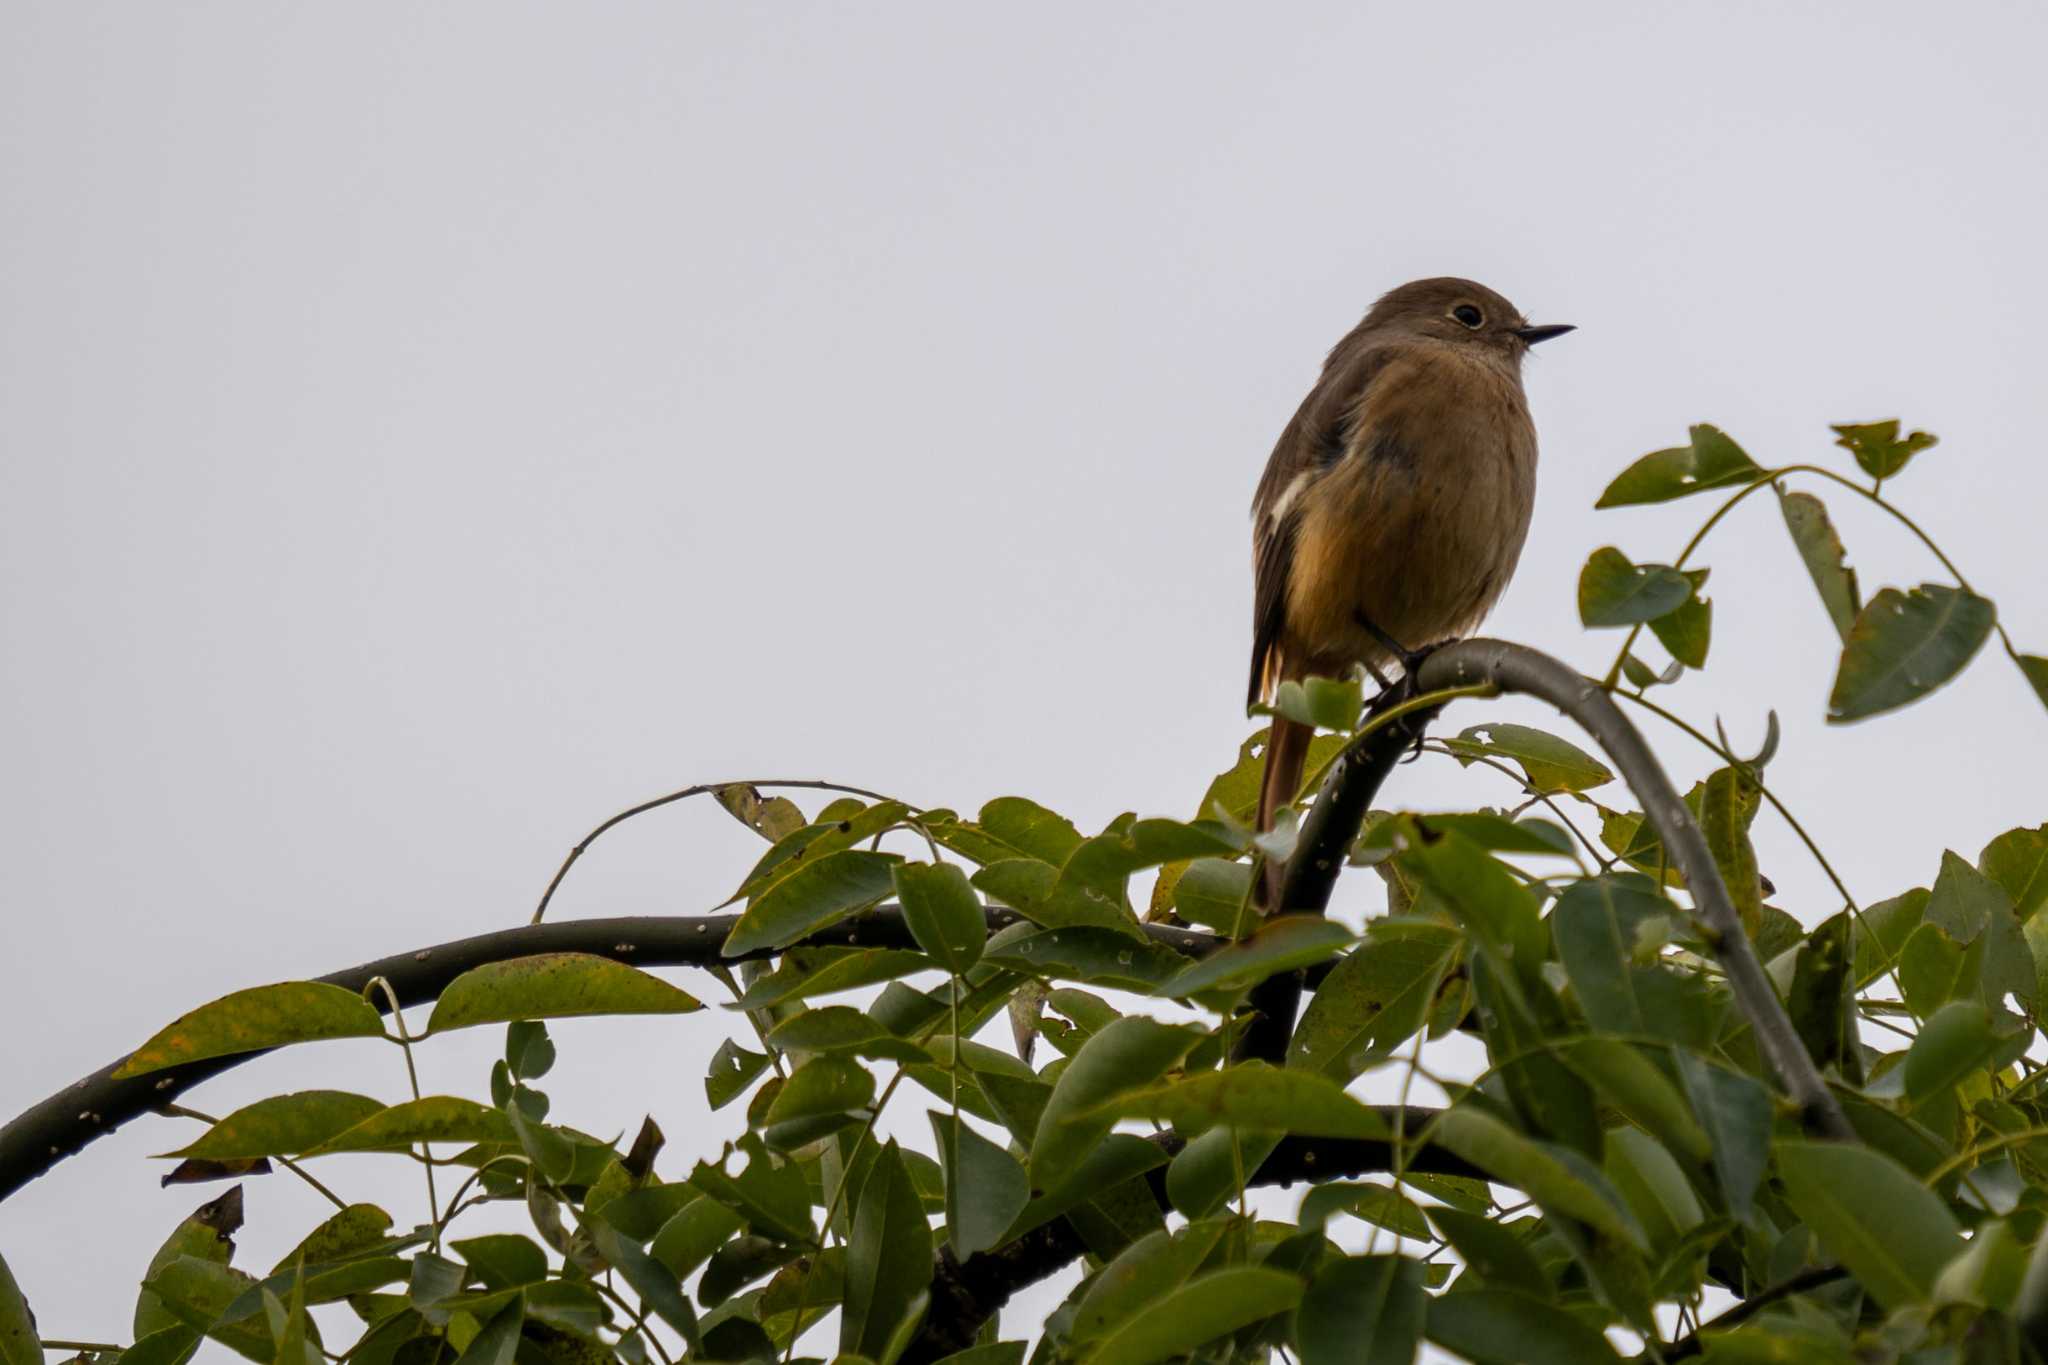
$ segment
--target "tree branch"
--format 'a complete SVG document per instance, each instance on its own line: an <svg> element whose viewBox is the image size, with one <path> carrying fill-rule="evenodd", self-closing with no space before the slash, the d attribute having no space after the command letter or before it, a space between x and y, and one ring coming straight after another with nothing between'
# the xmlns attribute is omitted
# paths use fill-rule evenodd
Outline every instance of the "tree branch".
<svg viewBox="0 0 2048 1365"><path fill-rule="evenodd" d="M1066 1217L1053 1219L1010 1244L958 1261L948 1249L940 1251L931 1288L931 1310L901 1358L901 1365L926 1365L970 1346L983 1323L1018 1291L1053 1274L1086 1253L1088 1246ZM1288 1186L1298 1181L1319 1181L1391 1170L1394 1144L1384 1141L1288 1137L1248 1179L1247 1184ZM1374 1106L1390 1127L1399 1122L1404 1130L1403 1169L1488 1180L1486 1171L1426 1141L1426 1130L1441 1111L1389 1106ZM1163 1167L1146 1176L1161 1210L1170 1210ZM1176 1134L1160 1134L1151 1139L1175 1153L1185 1144Z"/></svg>
<svg viewBox="0 0 2048 1365"><path fill-rule="evenodd" d="M1801 1110L1807 1131L1837 1140L1856 1142L1856 1135L1800 1039L1749 940L1699 826L1640 733L1600 685L1546 654L1507 642L1479 639L1452 643L1430 654L1417 671L1417 685L1427 691L1483 681L1549 702L1584 729L1606 753L1642 805L1692 895L1697 920L1766 1059Z"/></svg>
<svg viewBox="0 0 2048 1365"><path fill-rule="evenodd" d="M1284 913L1323 914L1363 820L1377 792L1403 754L1418 740L1443 707L1436 706L1405 715L1359 738L1332 761L1299 833L1295 852L1288 862L1278 903ZM1232 1054L1234 1060L1260 1059L1279 1063L1286 1055L1305 982L1304 972L1296 971L1271 976L1252 989L1246 1003L1254 1013ZM1407 698L1408 690L1397 687L1382 692L1367 714L1376 715Z"/></svg>
<svg viewBox="0 0 2048 1365"><path fill-rule="evenodd" d="M585 952L638 966L706 966L777 954L773 949L727 959L720 950L738 917L627 917L531 924L404 953L316 978L358 993L379 976L389 982L402 1008L433 1001L459 975L479 966L542 953ZM0 1130L0 1201L103 1135L146 1113L157 1111L200 1082L265 1054L255 1051L190 1063L122 1080L112 1077L125 1055L22 1113ZM896 907L884 906L822 930L806 939L805 946L917 948ZM1215 935L1161 925L1143 927L1153 942L1196 957L1223 944ZM991 932L1023 919L1006 908L990 907L985 914ZM385 1013L387 1003L380 994L369 1002Z"/></svg>

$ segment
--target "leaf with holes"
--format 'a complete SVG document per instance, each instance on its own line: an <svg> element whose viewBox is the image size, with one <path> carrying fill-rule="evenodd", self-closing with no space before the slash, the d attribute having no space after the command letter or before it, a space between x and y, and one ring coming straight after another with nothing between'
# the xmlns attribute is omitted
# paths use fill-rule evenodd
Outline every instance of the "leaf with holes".
<svg viewBox="0 0 2048 1365"><path fill-rule="evenodd" d="M1899 708L1943 686L1968 664L1992 632L1996 613L1992 602L1961 589L1937 584L1925 584L1907 594L1886 587L1862 609L1845 643L1830 698L1827 718L1832 724L1854 721Z"/></svg>
<svg viewBox="0 0 2048 1365"><path fill-rule="evenodd" d="M1593 789L1614 781L1614 773L1592 755L1565 740L1533 727L1501 722L1473 724L1445 744L1466 765L1481 755L1510 760L1522 769L1533 789L1544 792L1575 792Z"/></svg>
<svg viewBox="0 0 2048 1365"><path fill-rule="evenodd" d="M1765 472L1732 440L1713 425L1699 424L1690 428L1688 446L1655 451L1638 459L1611 482L1594 506L1600 508L1659 503L1714 489L1752 481Z"/></svg>

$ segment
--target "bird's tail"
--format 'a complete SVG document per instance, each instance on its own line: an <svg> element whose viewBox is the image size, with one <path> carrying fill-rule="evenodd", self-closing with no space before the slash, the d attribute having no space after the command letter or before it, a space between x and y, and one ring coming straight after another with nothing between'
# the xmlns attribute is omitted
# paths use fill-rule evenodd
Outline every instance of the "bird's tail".
<svg viewBox="0 0 2048 1365"><path fill-rule="evenodd" d="M1277 809L1293 800L1299 790L1313 733L1313 727L1275 715L1271 728L1257 810L1257 828L1261 833L1272 829ZM1265 865L1264 885L1258 900L1262 911L1271 915L1279 910L1279 896L1286 869L1284 863L1269 860Z"/></svg>

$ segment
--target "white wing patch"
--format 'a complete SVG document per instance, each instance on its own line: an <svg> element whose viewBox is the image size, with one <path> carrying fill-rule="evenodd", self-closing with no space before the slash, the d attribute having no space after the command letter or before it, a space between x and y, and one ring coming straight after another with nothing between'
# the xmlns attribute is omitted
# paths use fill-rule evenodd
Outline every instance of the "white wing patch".
<svg viewBox="0 0 2048 1365"><path fill-rule="evenodd" d="M1316 477L1319 471L1312 468L1298 472L1264 513L1271 527L1277 528L1283 521L1292 505Z"/></svg>

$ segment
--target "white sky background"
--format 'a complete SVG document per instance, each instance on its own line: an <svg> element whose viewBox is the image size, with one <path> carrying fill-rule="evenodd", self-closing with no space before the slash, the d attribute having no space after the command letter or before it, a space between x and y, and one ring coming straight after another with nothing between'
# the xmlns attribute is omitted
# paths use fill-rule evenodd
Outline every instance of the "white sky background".
<svg viewBox="0 0 2048 1365"><path fill-rule="evenodd" d="M1825 423L1899 415L1943 438L1892 486L2033 650L2048 652L2040 537L2043 334L2041 12L2027 7L1312 6L886 6L131 6L9 0L0 19L0 857L5 873L0 1109L10 1116L215 995L521 922L567 846L607 813L694 780L824 775L966 810L999 793L1031 794L1093 829L1121 810L1183 815L1244 734L1250 489L1324 352L1379 291L1419 274L1470 274L1578 334L1542 349L1528 379L1544 447L1539 511L1518 579L1488 628L1603 669L1619 636L1579 629L1573 585L1595 545L1668 560L1708 506L1593 514L1596 493L1625 462L1715 420L1764 461L1834 460ZM1867 901L1931 880L1941 853L2041 819L2048 718L1996 653L1930 703L1844 731L1820 724L1836 643L1769 500L1757 500L1708 542L1717 629L1710 669L1665 696L1748 746L1775 705L1788 731L1771 779ZM51 1335L124 1339L134 1281L165 1231L213 1190L158 1190L151 1162L191 1127L152 1119L98 1144L5 1204L0 1243ZM557 1114L592 1131L630 1130L650 1106L671 1135L669 1169L732 1131L733 1113L703 1123L700 1078L724 1017L558 1026ZM617 830L571 876L557 916L704 912L759 851L724 814L699 804ZM368 1043L271 1058L192 1093L207 1111L315 1084L401 1097L399 1059ZM1845 495L1828 497L1866 590L1940 577L1925 553ZM320 1212L285 1174L251 1183L244 1258L267 1266ZM1758 836L1781 903L1811 924L1839 907L1799 848L1766 815ZM1503 799L1500 781L1435 759L1400 769L1386 799L1423 808ZM480 1094L494 1030L429 1048L428 1086ZM372 1163L332 1168L344 1191L416 1216L415 1186ZM1706 772L1703 750L1659 738L1682 782ZM1363 876L1339 892L1353 915L1379 902ZM1463 705L1458 725L1517 710Z"/></svg>

